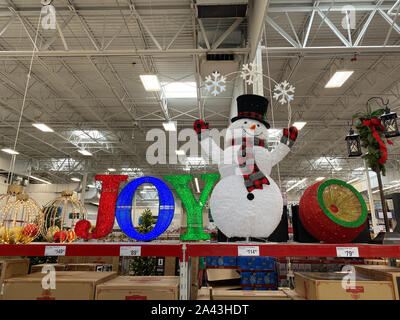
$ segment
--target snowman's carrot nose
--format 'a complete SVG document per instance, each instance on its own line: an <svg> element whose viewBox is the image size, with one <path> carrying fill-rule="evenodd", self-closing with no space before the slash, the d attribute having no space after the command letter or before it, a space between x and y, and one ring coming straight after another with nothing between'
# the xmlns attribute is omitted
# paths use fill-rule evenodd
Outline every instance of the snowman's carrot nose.
<svg viewBox="0 0 400 320"><path fill-rule="evenodd" d="M256 126L257 125L252 125L250 128L251 130L255 130Z"/></svg>

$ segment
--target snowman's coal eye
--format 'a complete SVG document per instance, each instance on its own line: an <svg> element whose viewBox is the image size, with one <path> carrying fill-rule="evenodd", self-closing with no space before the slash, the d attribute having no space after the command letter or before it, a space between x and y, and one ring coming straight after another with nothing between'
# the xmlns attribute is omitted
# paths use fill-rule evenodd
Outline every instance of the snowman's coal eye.
<svg viewBox="0 0 400 320"><path fill-rule="evenodd" d="M257 127L260 127L259 123L258 125L257 123Z"/></svg>
<svg viewBox="0 0 400 320"><path fill-rule="evenodd" d="M245 121L244 124L247 124L247 121Z"/></svg>

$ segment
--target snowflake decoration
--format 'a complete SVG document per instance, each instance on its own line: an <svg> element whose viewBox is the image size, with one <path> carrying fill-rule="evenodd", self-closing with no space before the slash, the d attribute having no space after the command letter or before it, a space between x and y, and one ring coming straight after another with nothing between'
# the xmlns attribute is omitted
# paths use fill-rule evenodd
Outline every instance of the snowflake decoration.
<svg viewBox="0 0 400 320"><path fill-rule="evenodd" d="M274 98L279 101L282 105L291 101L294 100L294 95L295 89L296 88L291 85L285 80L285 81L280 83L275 86L274 91Z"/></svg>
<svg viewBox="0 0 400 320"><path fill-rule="evenodd" d="M255 79L258 75L258 69L257 64L253 63L249 63L251 64L244 64L242 68L241 75L241 76L245 81L247 84L252 85L255 81Z"/></svg>
<svg viewBox="0 0 400 320"><path fill-rule="evenodd" d="M206 76L205 80L205 84L207 89L212 95L216 96L226 90L226 86L225 85L226 81L226 77L221 75L218 71L214 71L211 76Z"/></svg>

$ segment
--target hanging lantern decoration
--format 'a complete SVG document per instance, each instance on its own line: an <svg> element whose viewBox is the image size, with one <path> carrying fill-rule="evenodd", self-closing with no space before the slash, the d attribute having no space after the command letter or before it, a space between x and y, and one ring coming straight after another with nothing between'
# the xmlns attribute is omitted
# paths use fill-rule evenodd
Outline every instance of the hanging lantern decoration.
<svg viewBox="0 0 400 320"><path fill-rule="evenodd" d="M39 234L44 222L43 213L39 205L26 194L16 194L16 199L8 202L0 210L1 219L0 230L0 242L7 244L25 244L34 240Z"/></svg>
<svg viewBox="0 0 400 320"><path fill-rule="evenodd" d="M86 219L87 212L82 202L75 198L72 191L63 191L59 197L48 203L44 208L44 221L42 233L45 238L50 242L65 243L74 241L77 237L74 231L75 224L79 221Z"/></svg>
<svg viewBox="0 0 400 320"><path fill-rule="evenodd" d="M355 131L351 128L349 132L349 134L345 139L347 143L348 152L348 156L351 157L357 157L362 155L360 140L360 136L354 132Z"/></svg>
<svg viewBox="0 0 400 320"><path fill-rule="evenodd" d="M400 136L400 133L398 128L397 119L397 113L393 112L390 112L390 110L387 106L385 109L385 113L381 116L381 120L384 127L385 132L385 136L386 138L390 138Z"/></svg>

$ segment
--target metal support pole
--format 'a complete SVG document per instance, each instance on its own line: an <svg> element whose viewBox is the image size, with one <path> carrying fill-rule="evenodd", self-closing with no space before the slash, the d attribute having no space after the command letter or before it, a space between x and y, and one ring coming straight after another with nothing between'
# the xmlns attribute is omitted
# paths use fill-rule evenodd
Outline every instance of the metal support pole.
<svg viewBox="0 0 400 320"><path fill-rule="evenodd" d="M84 204L85 198L86 189L87 183L87 177L88 175L86 171L83 175L83 177L81 187L82 189L81 190L80 199L83 204Z"/></svg>
<svg viewBox="0 0 400 320"><path fill-rule="evenodd" d="M180 263L180 300L189 300L190 294L190 263L190 259L186 259L186 244L182 244L182 260Z"/></svg>
<svg viewBox="0 0 400 320"><path fill-rule="evenodd" d="M368 166L365 160L364 159L365 175L366 173L367 186L368 196L370 205L371 217L372 226L373 234L376 235L378 234L378 225L377 220L375 216L375 207L372 192L370 179Z"/></svg>

